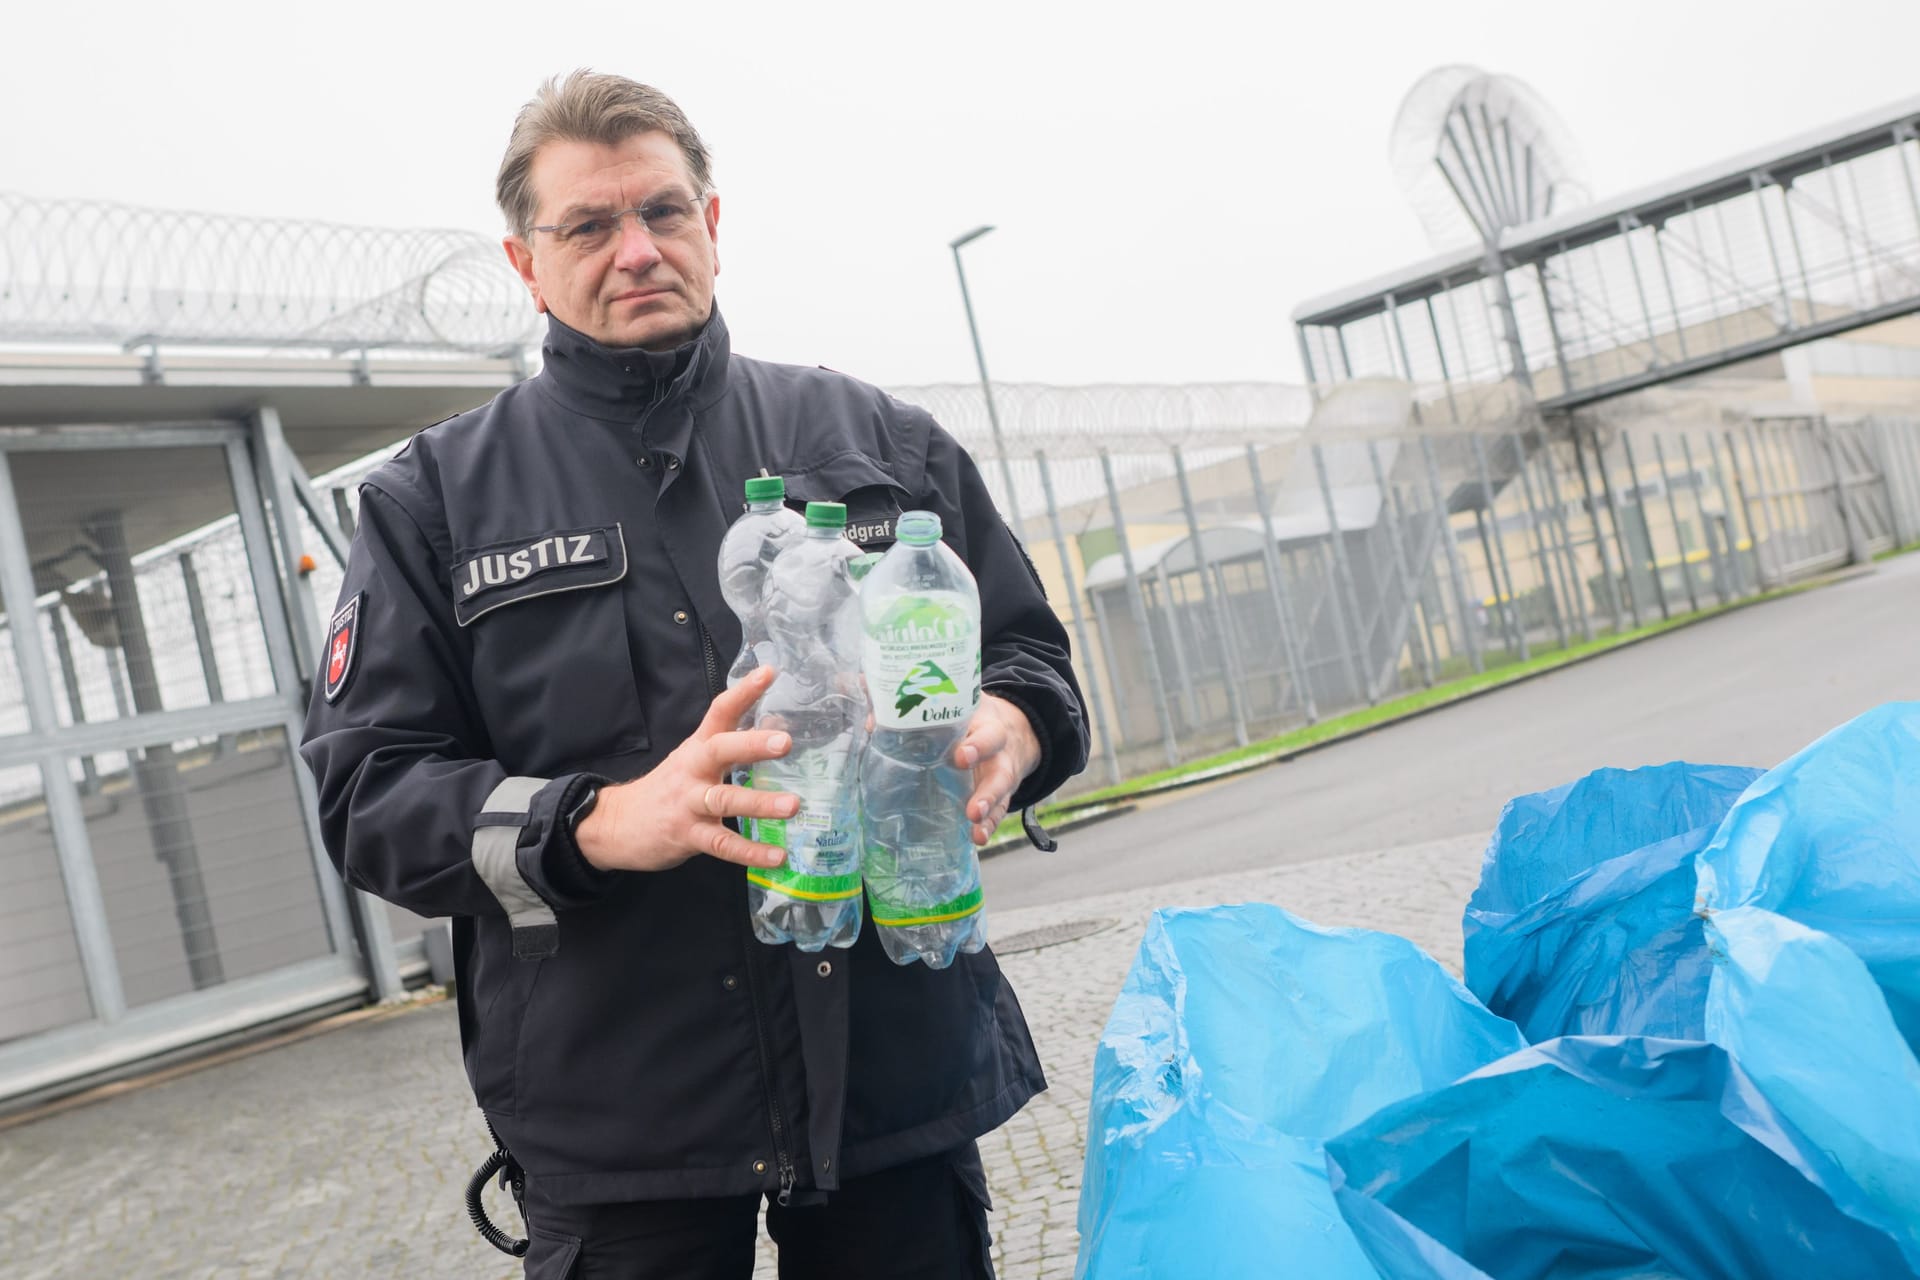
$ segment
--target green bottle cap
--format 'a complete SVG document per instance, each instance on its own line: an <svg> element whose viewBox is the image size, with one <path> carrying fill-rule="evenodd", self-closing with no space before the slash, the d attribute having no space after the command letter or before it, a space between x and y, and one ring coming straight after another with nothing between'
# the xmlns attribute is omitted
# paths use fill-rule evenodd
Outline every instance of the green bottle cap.
<svg viewBox="0 0 1920 1280"><path fill-rule="evenodd" d="M783 476L750 478L745 483L745 497L748 502L770 501L784 499L785 489Z"/></svg>
<svg viewBox="0 0 1920 1280"><path fill-rule="evenodd" d="M808 502L806 509L806 523L809 528L825 528L844 529L846 522L846 508L843 504L835 502Z"/></svg>

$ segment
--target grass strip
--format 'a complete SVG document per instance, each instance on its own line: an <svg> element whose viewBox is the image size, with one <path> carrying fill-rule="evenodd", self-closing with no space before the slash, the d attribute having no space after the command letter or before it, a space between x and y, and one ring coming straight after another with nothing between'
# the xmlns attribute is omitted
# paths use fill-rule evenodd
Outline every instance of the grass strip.
<svg viewBox="0 0 1920 1280"><path fill-rule="evenodd" d="M1234 774L1293 756L1304 750L1363 733L1510 684L1728 612L1815 589L1830 580L1821 578L1773 589L1742 599L1610 634L1450 680L1248 744L1203 757L1040 807L1037 814L1042 824L1072 820L1084 810L1173 789L1215 777ZM1001 823L988 847L1024 837L1016 814Z"/></svg>

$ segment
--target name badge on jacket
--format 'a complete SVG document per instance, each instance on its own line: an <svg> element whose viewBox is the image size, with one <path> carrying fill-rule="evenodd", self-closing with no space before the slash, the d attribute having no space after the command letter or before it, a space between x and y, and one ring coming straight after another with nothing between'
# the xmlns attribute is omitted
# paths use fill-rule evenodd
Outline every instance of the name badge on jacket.
<svg viewBox="0 0 1920 1280"><path fill-rule="evenodd" d="M895 525L902 510L893 490L884 486L867 486L849 493L842 500L847 508L847 524L844 536L865 551L885 551L896 541Z"/></svg>
<svg viewBox="0 0 1920 1280"><path fill-rule="evenodd" d="M450 574L457 622L463 627L496 608L556 592L607 585L624 579L627 563L621 525L550 532L478 548L455 561Z"/></svg>

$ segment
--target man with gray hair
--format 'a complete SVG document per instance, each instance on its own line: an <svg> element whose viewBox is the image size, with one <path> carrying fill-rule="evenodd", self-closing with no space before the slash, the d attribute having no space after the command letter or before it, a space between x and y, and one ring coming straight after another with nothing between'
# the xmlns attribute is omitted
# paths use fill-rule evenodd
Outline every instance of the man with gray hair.
<svg viewBox="0 0 1920 1280"><path fill-rule="evenodd" d="M987 1193L976 1142L1045 1085L1018 1003L988 950L940 970L891 964L869 928L850 950L809 954L756 941L748 920L745 868L778 865L784 851L743 836L739 819L791 817L797 797L731 785L732 770L788 751L786 734L737 728L772 673L724 689L722 672L741 635L717 585L716 555L748 476L783 475L789 499L843 502L865 548L886 547L902 509L931 509L982 587L982 701L954 758L975 780L966 813L976 843L1085 765L1087 727L1062 628L970 458L927 414L851 377L736 357L714 301L720 204L705 145L676 105L653 87L584 71L547 84L519 115L497 181L509 256L548 322L542 372L478 409L427 429L364 482L358 528L307 723L303 754L318 779L326 844L347 880L421 914L452 916L462 1048L473 1089L511 1171L524 1171L528 1277L748 1277L762 1199L785 1277L988 1277Z"/></svg>

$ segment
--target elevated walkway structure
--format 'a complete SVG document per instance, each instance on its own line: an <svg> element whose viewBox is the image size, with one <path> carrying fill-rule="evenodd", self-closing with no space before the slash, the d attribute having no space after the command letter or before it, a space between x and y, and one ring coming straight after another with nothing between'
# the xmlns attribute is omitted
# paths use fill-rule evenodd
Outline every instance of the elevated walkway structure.
<svg viewBox="0 0 1920 1280"><path fill-rule="evenodd" d="M1319 417L1347 392L1391 379L1411 392L1401 430L1418 439L1386 477L1397 484L1419 454L1442 484L1425 513L1451 527L1447 564L1423 560L1426 573L1457 578L1466 515L1479 548L1485 603L1511 649L1523 654L1549 621L1560 642L1607 616L1616 629L1855 562L1907 540L1913 447L1909 399L1829 421L1801 390L1769 406L1720 396L1732 378L1772 365L1783 393L1789 352L1804 347L1798 367L1851 346L1838 337L1874 325L1882 365L1900 366L1920 348L1894 321L1920 312L1920 96L1606 201L1579 204L1563 129L1535 93L1512 79L1452 66L1427 75L1407 97L1395 127L1394 166L1418 214L1436 237L1479 242L1300 305L1292 315ZM1397 594L1384 592L1378 617L1412 623ZM1525 405L1520 430L1509 407L1509 391ZM1418 530L1419 485L1415 484L1408 524ZM1709 389L1699 375L1730 370ZM1561 554L1545 553L1557 529Z"/></svg>
<svg viewBox="0 0 1920 1280"><path fill-rule="evenodd" d="M1920 310L1920 96L1611 200L1492 231L1486 242L1310 301L1293 311L1308 380L1319 387L1366 377L1400 377L1445 397L1477 383L1509 378L1528 388L1544 414L1569 410Z"/></svg>
<svg viewBox="0 0 1920 1280"><path fill-rule="evenodd" d="M426 968L420 922L343 885L320 847L312 781L294 756L331 593L308 576L315 563L344 557L352 504L310 480L488 398L525 375L537 318L498 246L475 234L330 226L0 195L0 877L0 1105L30 1099L223 1034L399 991L407 971Z"/></svg>

